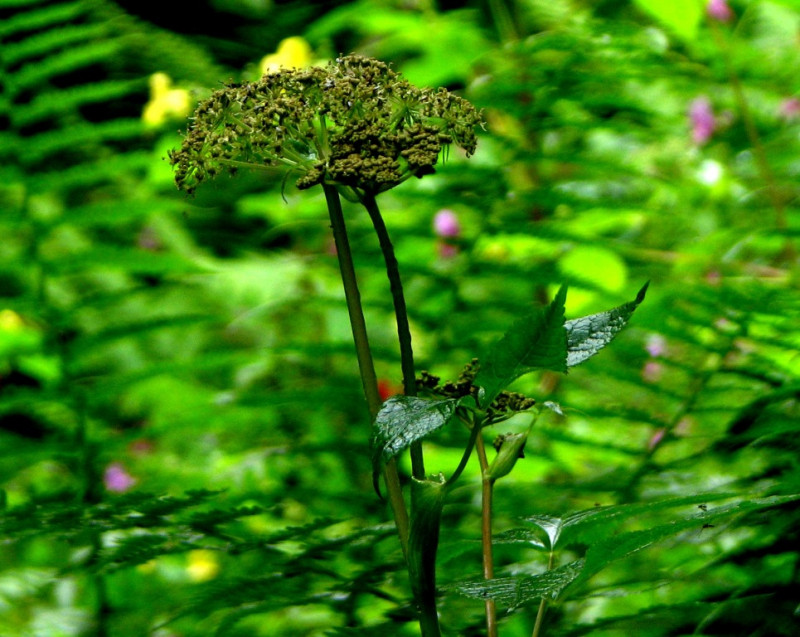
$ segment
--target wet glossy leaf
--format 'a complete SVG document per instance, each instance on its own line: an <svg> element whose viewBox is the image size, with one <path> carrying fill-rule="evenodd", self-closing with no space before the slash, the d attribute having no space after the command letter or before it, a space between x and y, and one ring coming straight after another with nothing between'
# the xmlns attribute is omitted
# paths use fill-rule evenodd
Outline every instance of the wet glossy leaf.
<svg viewBox="0 0 800 637"><path fill-rule="evenodd" d="M377 415L373 430L372 449L373 470L377 471L381 462L386 462L418 440L447 424L452 418L458 403L457 399L434 400L408 396L395 396L386 401Z"/></svg>
<svg viewBox="0 0 800 637"><path fill-rule="evenodd" d="M649 283L643 286L634 300L611 310L567 321L565 325L567 336L567 347L568 351L566 361L568 368L577 365L592 357L612 341L615 336L624 328L634 311L644 299Z"/></svg>
<svg viewBox="0 0 800 637"><path fill-rule="evenodd" d="M509 610L535 603L544 598L551 600L557 599L563 590L580 576L584 564L584 560L577 560L552 570L535 576L509 577L503 577L487 580L462 582L451 585L447 588L467 597L482 599L490 598L495 600L496 604Z"/></svg>

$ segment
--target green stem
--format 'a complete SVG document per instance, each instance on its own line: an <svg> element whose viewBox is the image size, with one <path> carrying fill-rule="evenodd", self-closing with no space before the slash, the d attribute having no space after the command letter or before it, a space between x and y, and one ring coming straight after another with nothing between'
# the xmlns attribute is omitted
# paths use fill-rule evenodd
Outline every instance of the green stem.
<svg viewBox="0 0 800 637"><path fill-rule="evenodd" d="M414 361L409 321L398 264L389 235L376 201L374 195L365 193L361 197L361 201L367 210L379 240L385 263L394 306L400 349L404 391L405 396L415 396L417 393ZM412 465L412 475L419 480L425 479L425 469L421 443L417 441L410 445L410 454Z"/></svg>
<svg viewBox="0 0 800 637"><path fill-rule="evenodd" d="M482 436L478 435L475 441L476 449L480 464L482 475L482 523L481 534L482 538L483 570L484 579L489 580L494 578L492 544L492 505L494 480L487 477L488 465L484 442ZM485 605L487 632L487 637L498 637L498 632L495 601L490 598L486 598Z"/></svg>
<svg viewBox="0 0 800 637"><path fill-rule="evenodd" d="M468 442L459 464L453 474L447 481L448 487L452 488L453 485L466 467L473 447L474 447L481 428L478 423L473 423Z"/></svg>
<svg viewBox="0 0 800 637"><path fill-rule="evenodd" d="M334 186L323 184L328 209L332 228L356 351L363 389L368 405L370 415L373 421L380 409L381 403L372 355L368 340L367 331L343 214L338 193ZM408 553L409 521L395 461L386 463L384 477L403 552L406 557Z"/></svg>
<svg viewBox="0 0 800 637"><path fill-rule="evenodd" d="M532 637L538 637L540 636L544 618L548 604L547 598L543 597L540 603L535 622L534 628L532 633ZM548 565L547 569L548 571L552 570L554 563L554 553L552 548L549 555Z"/></svg>

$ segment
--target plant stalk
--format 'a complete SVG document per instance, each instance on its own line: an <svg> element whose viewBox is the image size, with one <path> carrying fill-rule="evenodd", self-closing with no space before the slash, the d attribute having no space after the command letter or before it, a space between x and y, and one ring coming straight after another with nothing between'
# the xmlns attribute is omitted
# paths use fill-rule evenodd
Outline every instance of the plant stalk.
<svg viewBox="0 0 800 637"><path fill-rule="evenodd" d="M374 195L365 193L361 197L361 201L367 210L379 240L385 263L391 291L396 319L401 358L404 392L405 396L415 396L417 392L414 361L409 321L398 264L387 229L379 209ZM412 475L419 480L425 479L425 469L421 443L417 441L410 445L410 454L412 465Z"/></svg>
<svg viewBox="0 0 800 637"><path fill-rule="evenodd" d="M363 193L358 197L368 212L378 239L383 256L390 285L397 327L398 339L400 350L404 392L407 397L417 395L415 369L409 321L398 264L388 231L377 204L374 193ZM418 597L420 629L423 637L437 637L441 635L436 604L435 584L429 588L425 587ZM411 444L409 449L412 466L412 475L418 480L425 480L425 469L421 441L416 441ZM435 546L431 552L431 561L435 561ZM437 532L435 542L439 541ZM412 517L416 513L412 509Z"/></svg>
<svg viewBox="0 0 800 637"><path fill-rule="evenodd" d="M483 437L479 434L475 441L476 449L482 473L482 521L481 530L484 579L489 580L494 578L492 546L492 505L494 480L487 477L488 463ZM495 601L488 597L485 602L487 637L498 637L498 632Z"/></svg>
<svg viewBox="0 0 800 637"><path fill-rule="evenodd" d="M371 418L375 418L381 405L373 359L369 344L365 321L343 214L339 194L334 186L323 184L328 209L342 278L364 394L366 398ZM409 518L403 497L395 459L384 467L384 478L404 556L408 557Z"/></svg>
<svg viewBox="0 0 800 637"><path fill-rule="evenodd" d="M540 636L545 614L548 606L548 601L546 597L543 597L540 603L535 622L534 628L532 633L532 637L538 637ZM551 547L549 555L547 570L552 570L554 563L554 552Z"/></svg>

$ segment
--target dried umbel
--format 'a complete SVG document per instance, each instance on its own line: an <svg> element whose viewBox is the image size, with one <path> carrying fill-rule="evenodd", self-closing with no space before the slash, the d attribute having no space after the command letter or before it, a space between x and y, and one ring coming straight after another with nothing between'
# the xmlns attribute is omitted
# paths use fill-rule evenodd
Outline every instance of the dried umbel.
<svg viewBox="0 0 800 637"><path fill-rule="evenodd" d="M226 86L199 105L181 148L170 153L178 187L192 194L199 183L225 169L286 166L298 176L297 185L301 189L324 183L338 186L349 199L384 192L410 177L431 174L441 152L453 142L471 155L476 148L475 126L482 124L481 114L468 102L443 89L434 90L415 87L379 60L353 55L337 58L324 69L284 70L262 76L258 81Z"/></svg>

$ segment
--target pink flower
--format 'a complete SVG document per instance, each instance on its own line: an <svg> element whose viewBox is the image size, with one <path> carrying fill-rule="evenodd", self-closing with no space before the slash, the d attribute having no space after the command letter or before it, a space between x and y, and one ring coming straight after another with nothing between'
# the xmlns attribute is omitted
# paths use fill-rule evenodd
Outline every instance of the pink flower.
<svg viewBox="0 0 800 637"><path fill-rule="evenodd" d="M443 209L436 213L433 222L434 231L437 236L444 238L449 238L458 237L461 232L461 228L457 216L452 210L447 209Z"/></svg>
<svg viewBox="0 0 800 637"><path fill-rule="evenodd" d="M707 14L713 19L722 22L729 22L733 17L733 13L726 0L709 0L706 7Z"/></svg>
<svg viewBox="0 0 800 637"><path fill-rule="evenodd" d="M663 355L666 351L666 340L661 334L653 334L648 337L645 347L646 351L653 357L658 357Z"/></svg>
<svg viewBox="0 0 800 637"><path fill-rule="evenodd" d="M800 118L800 98L796 97L792 97L783 100L779 107L779 116L786 121L791 121Z"/></svg>
<svg viewBox="0 0 800 637"><path fill-rule="evenodd" d="M691 102L689 109L689 116L692 126L692 138L693 142L699 145L703 144L709 140L715 130L716 122L710 101L706 97L702 96L695 99Z"/></svg>
<svg viewBox="0 0 800 637"><path fill-rule="evenodd" d="M653 383L657 382L661 379L663 372L663 365L656 361L653 360L646 362L642 369L641 375L643 380L648 383Z"/></svg>
<svg viewBox="0 0 800 637"><path fill-rule="evenodd" d="M131 476L125 469L121 463L116 462L111 464L105 469L104 476L104 482L105 488L109 491L119 493L127 491L136 483L136 479Z"/></svg>

